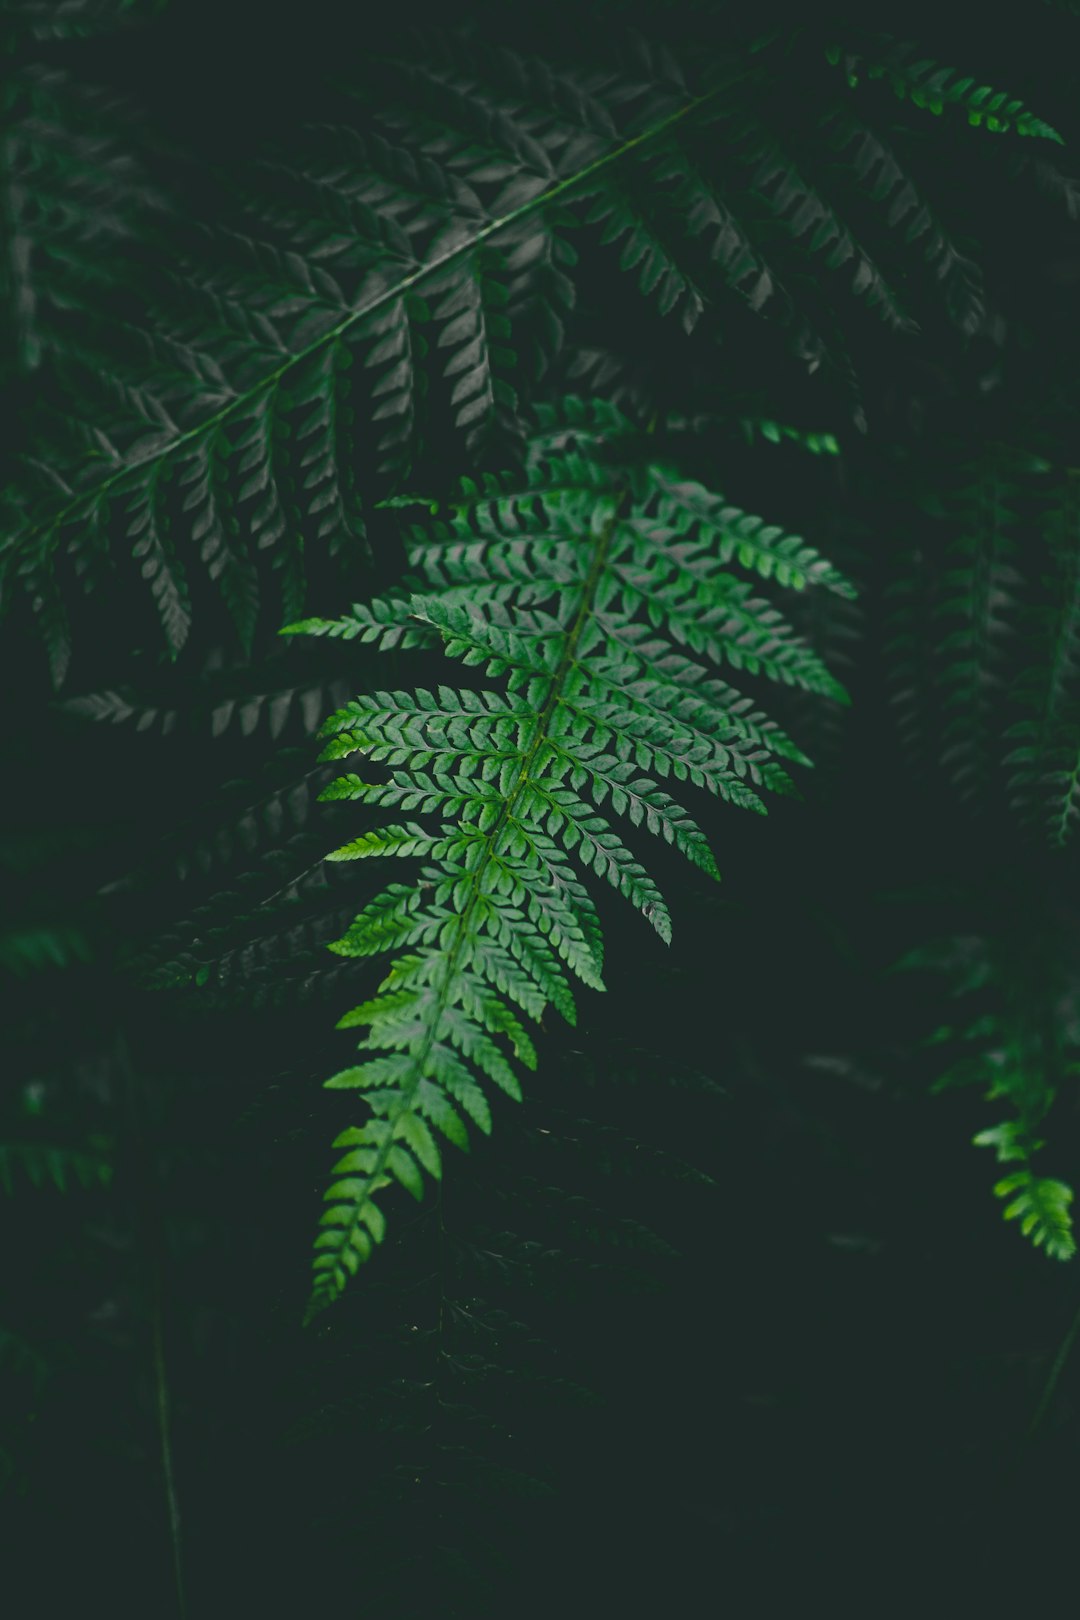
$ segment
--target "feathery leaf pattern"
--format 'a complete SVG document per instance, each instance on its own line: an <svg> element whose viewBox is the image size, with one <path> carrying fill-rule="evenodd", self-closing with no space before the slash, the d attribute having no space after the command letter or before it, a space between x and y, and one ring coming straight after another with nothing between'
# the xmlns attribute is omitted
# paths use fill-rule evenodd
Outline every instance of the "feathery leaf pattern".
<svg viewBox="0 0 1080 1620"><path fill-rule="evenodd" d="M572 399L540 412L521 477L468 479L436 520L410 527L406 543L414 575L397 591L336 621L301 621L290 632L356 637L383 647L433 645L499 682L493 690L377 692L346 704L325 726L329 759L359 754L386 768L383 782L345 774L322 797L437 818L431 826L405 819L365 832L331 854L335 861L402 855L424 859L418 881L393 883L367 904L332 949L349 958L403 951L373 997L342 1018L340 1027L363 1028L362 1059L325 1082L333 1089L361 1089L373 1117L342 1132L317 1250L313 1310L332 1301L386 1231L378 1194L395 1181L420 1198L425 1173L442 1174L437 1134L465 1146L465 1116L486 1133L492 1120L481 1078L516 1099L522 1092L511 1058L532 1069L537 1055L518 1013L536 1020L547 1003L574 1020L570 977L602 989L603 950L596 908L578 868L607 879L668 942L672 923L662 893L616 825L660 836L713 878L720 876L704 831L662 784L687 781L737 806L763 812L762 790L790 788L781 759L803 759L779 728L709 668L723 665L843 702L845 693L814 652L729 564L798 589L814 584L849 597L853 587L811 545L739 510L647 454L649 439L615 409Z"/></svg>

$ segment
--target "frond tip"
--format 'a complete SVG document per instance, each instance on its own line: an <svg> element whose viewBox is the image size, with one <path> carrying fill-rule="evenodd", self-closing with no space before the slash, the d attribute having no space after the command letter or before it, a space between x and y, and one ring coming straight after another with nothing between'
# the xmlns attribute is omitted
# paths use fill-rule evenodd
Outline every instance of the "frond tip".
<svg viewBox="0 0 1080 1620"><path fill-rule="evenodd" d="M1004 1178L994 1186L996 1196L1011 1199L1003 1211L1005 1220L1019 1219L1021 1231L1038 1247L1044 1246L1048 1256L1063 1260L1071 1259L1076 1252L1069 1207L1074 1196L1071 1187L1058 1180L1036 1176L1025 1169Z"/></svg>
<svg viewBox="0 0 1080 1620"><path fill-rule="evenodd" d="M1010 1199L1003 1212L1005 1220L1019 1219L1021 1232L1037 1247L1044 1247L1048 1257L1064 1260L1071 1259L1077 1250L1069 1207L1073 1200L1073 1191L1067 1184L1055 1179L1035 1175L1029 1166L1030 1157L1046 1145L1042 1140L1035 1140L1022 1121L1013 1119L979 1133L972 1139L975 1146L994 1146L998 1162L1016 1162L1022 1167L999 1180L993 1188L996 1197Z"/></svg>
<svg viewBox="0 0 1080 1620"><path fill-rule="evenodd" d="M1077 1252L1070 1207L1074 1194L1066 1183L1036 1174L1032 1164L1046 1146L1041 1134L1064 1076L1076 1073L1075 981L1064 939L1043 929L1034 935L1014 917L1007 936L953 936L916 949L896 964L899 970L928 970L946 975L959 1006L954 1020L940 1026L923 1044L950 1049L953 1060L932 1085L935 1091L971 1084L986 1086L986 1100L1008 1103L1013 1116L974 1135L973 1145L993 1148L998 1163L1015 1166L993 1186L996 1197L1010 1200L1002 1212L1006 1220L1018 1220L1022 1234L1053 1259L1068 1260Z"/></svg>
<svg viewBox="0 0 1080 1620"><path fill-rule="evenodd" d="M367 904L332 950L349 958L403 950L374 996L344 1016L339 1027L362 1027L361 1062L334 1075L326 1086L364 1091L371 1117L342 1133L317 1248L312 1312L331 1302L385 1234L378 1194L395 1181L419 1199L424 1177L441 1175L440 1137L466 1148L466 1118L487 1133L492 1120L483 1080L517 1100L521 1094L513 1059L533 1069L537 1055L518 1013L537 1020L548 1004L573 1021L572 977L602 990L603 946L597 910L580 868L608 880L667 942L672 924L663 895L623 834L640 829L661 838L714 878L720 874L705 833L662 784L688 782L740 807L764 811L761 792L791 787L780 759L807 762L778 726L709 668L724 665L845 702L844 690L778 611L729 570L734 564L798 590L816 584L848 596L849 583L804 541L741 511L657 459L641 461L641 434L614 409L571 400L540 414L521 475L464 482L440 514L406 531L413 575L401 589L334 622L306 621L288 631L349 636L387 647L430 646L498 680L500 690L377 692L350 702L326 723L324 758L361 754L382 770L378 782L347 773L322 795L434 819L393 821L333 851L331 860L410 855L424 861L415 882L393 882Z"/></svg>
<svg viewBox="0 0 1080 1620"><path fill-rule="evenodd" d="M915 106L940 116L946 104L961 107L967 114L969 124L998 134L1013 130L1017 135L1050 140L1063 145L1063 136L1027 108L1022 101L933 60L920 57L917 45L880 35L865 52L835 45L825 51L830 64L842 67L850 87L854 89L863 73L871 80L884 79L899 99L908 98Z"/></svg>

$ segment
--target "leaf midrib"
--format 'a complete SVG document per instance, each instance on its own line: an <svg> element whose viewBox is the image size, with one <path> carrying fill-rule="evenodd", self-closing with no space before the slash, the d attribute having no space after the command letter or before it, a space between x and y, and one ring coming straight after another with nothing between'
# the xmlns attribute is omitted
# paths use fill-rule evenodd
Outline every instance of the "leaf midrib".
<svg viewBox="0 0 1080 1620"><path fill-rule="evenodd" d="M530 767L547 740L551 719L560 701L562 687L574 664L577 647L593 608L596 593L627 498L626 493L616 499L609 517L598 539L573 618L544 705L536 718L536 728L519 775L486 838L484 851L471 877L470 891L458 914L456 936L451 947L423 1046L415 1057L411 1081L402 1088L402 1101L393 1113L384 1116L387 1129L371 1168L363 1173L368 1186L384 1173L391 1151L398 1144L393 1128L405 1114L410 1113L450 998L462 949L470 934L469 923L482 891L482 880L488 866L496 856L499 839L530 779ZM370 1193L355 1203L350 1221L342 1229L342 1241L335 1253L337 1263L327 1277L327 1291L317 1285L308 1315L322 1292L340 1292L341 1282L331 1281L341 1265L340 1258L361 1222L361 1211L371 1198Z"/></svg>

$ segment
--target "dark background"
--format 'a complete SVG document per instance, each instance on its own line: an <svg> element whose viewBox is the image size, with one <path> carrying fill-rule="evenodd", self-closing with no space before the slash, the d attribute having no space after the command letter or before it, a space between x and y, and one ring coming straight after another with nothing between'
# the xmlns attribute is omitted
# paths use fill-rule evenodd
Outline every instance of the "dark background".
<svg viewBox="0 0 1080 1620"><path fill-rule="evenodd" d="M38 646L16 620L2 650L7 891L13 916L75 931L66 967L7 976L9 1134L100 1141L117 1168L109 1191L18 1191L8 1202L2 1324L40 1346L44 1372L0 1381L10 1468L3 1504L11 1614L50 1617L84 1604L118 1616L175 1613L156 1411L167 1384L190 1615L724 1613L853 1600L873 1614L898 1590L930 1611L959 1611L1008 1589L1045 1591L1077 1521L1078 1371L1067 1362L1050 1410L1026 1435L1080 1297L1074 1269L1036 1254L999 1218L988 1157L968 1145L989 1117L973 1091L930 1096L935 1057L918 1043L940 1018L941 986L885 972L912 944L986 917L1005 930L1038 909L1072 928L1075 861L1041 854L996 804L964 804L939 777L914 778L890 724L883 624L899 524L892 446L1046 432L1071 455L1076 388L1077 227L943 140L937 186L974 231L1009 328L994 352L929 331L916 345L859 337L868 433L848 432L838 464L771 448L743 454L731 490L742 504L797 527L844 563L856 556L863 604L843 671L854 710L789 723L822 766L764 821L708 809L723 885L710 890L661 852L651 858L676 922L671 950L605 897L608 995L581 994L578 1028L546 1027L525 1105L497 1107L494 1138L449 1161L442 1195L394 1211L388 1245L329 1315L301 1329L311 1238L341 1102L318 1085L343 1054L332 1023L372 982L362 967L323 966L330 918L372 879L334 878L330 896L302 894L265 950L251 910L340 841L336 807L249 811L255 782L291 792L316 751L294 708L279 734L208 736L204 710L246 677L208 661L145 675L172 729L97 726L53 701ZM265 17L187 3L133 32L32 48L135 97L147 116L136 139L195 215L214 200L201 163L244 154L320 105L326 60L394 41L397 17L314 3ZM1021 96L1077 146L1075 28L1050 6L987 15L909 6L890 26ZM424 670L344 647L271 646L257 648L280 683L422 685ZM587 53L628 6L456 9L478 29ZM605 288L586 318L639 343L671 400L700 386L665 333ZM96 641L72 675L78 693L130 675L102 605ZM216 985L147 987L146 963L199 964L207 940L234 954ZM350 597L316 576L313 606L332 612L395 574L391 530ZM636 21L651 35L729 22L708 7L651 9ZM801 412L807 388L794 365L765 373L775 416ZM1077 1161L1077 1110L1065 1095L1052 1122L1058 1173ZM14 407L50 378L8 379ZM154 1324L162 1333L166 1378L155 1377ZM736 327L736 364L758 352Z"/></svg>

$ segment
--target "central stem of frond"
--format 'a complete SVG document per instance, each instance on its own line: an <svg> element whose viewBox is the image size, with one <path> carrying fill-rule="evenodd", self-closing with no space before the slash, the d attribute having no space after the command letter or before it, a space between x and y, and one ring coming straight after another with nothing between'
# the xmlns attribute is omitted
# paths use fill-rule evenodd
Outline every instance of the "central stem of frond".
<svg viewBox="0 0 1080 1620"><path fill-rule="evenodd" d="M446 1011L451 1002L463 949L470 936L473 915L484 890L484 878L493 859L497 856L506 829L512 821L516 805L530 781L530 771L540 751L550 736L552 719L558 706L565 681L576 660L577 649L592 611L617 528L629 500L628 492L616 497L609 518L600 531L565 636L563 648L544 703L537 717L534 733L515 782L505 798L497 818L485 836L484 850L473 872L469 892L458 913L453 941L449 948L422 1047L415 1055L411 1073L401 1087L402 1099L397 1108L387 1116L388 1129L366 1178L373 1182L383 1173L396 1139L396 1125L411 1110ZM341 1247L346 1247L360 1219L359 1201Z"/></svg>

